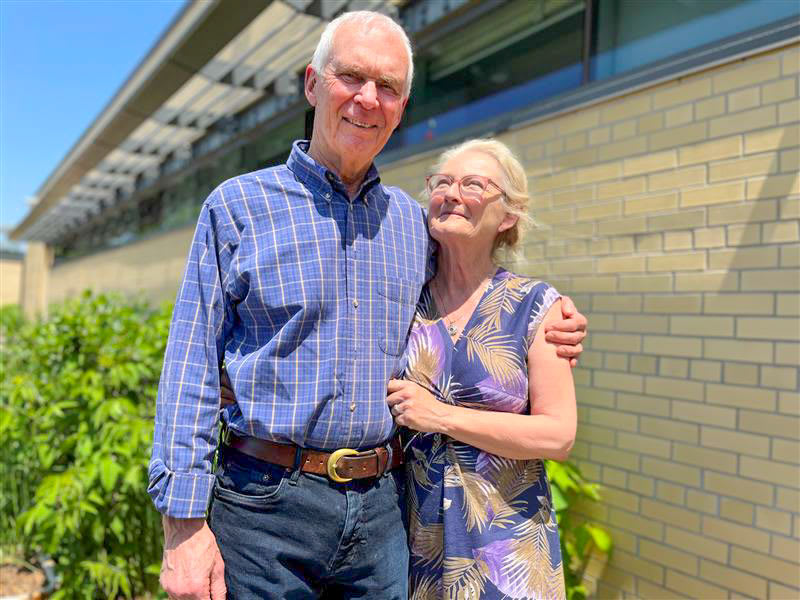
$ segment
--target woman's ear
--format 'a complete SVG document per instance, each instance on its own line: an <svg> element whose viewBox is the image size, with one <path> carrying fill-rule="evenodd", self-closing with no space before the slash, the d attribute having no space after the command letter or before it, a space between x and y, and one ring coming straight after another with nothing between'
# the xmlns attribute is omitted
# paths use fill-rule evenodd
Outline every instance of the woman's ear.
<svg viewBox="0 0 800 600"><path fill-rule="evenodd" d="M510 229L516 225L519 219L519 217L510 213L506 213L505 217L498 227L498 233L501 233Z"/></svg>

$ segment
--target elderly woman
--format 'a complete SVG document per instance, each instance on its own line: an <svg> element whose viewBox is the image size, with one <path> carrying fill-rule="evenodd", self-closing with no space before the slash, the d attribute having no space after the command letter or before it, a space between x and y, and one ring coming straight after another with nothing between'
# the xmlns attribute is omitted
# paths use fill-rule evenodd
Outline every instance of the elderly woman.
<svg viewBox="0 0 800 600"><path fill-rule="evenodd" d="M561 300L557 291L547 283L506 271L495 264L497 250L518 246L528 209L527 179L523 168L503 143L491 140L470 140L444 153L427 182L430 233L439 243L437 274L422 291L408 345L406 379L390 381L387 401L399 424L417 431L410 442L407 471L411 561L410 586L411 598L560 598L565 596L559 538L543 459L565 460L572 446L576 430L576 403L569 360L557 356L555 346L544 341L545 326L561 319Z"/></svg>

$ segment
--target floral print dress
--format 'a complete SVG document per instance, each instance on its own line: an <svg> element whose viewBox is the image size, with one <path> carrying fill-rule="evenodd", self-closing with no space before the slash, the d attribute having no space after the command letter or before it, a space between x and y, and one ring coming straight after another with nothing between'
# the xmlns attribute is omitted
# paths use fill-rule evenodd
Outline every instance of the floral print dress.
<svg viewBox="0 0 800 600"><path fill-rule="evenodd" d="M515 460L497 456L440 434L416 434L411 440L407 453L407 486L410 557L410 598L415 599L558 599L566 597L557 526L547 477L542 460ZM427 286L423 289L408 343L406 378L423 386L444 402L481 410L530 413L526 353L545 314L560 294L546 283L520 276L498 269L459 339L453 343Z"/></svg>

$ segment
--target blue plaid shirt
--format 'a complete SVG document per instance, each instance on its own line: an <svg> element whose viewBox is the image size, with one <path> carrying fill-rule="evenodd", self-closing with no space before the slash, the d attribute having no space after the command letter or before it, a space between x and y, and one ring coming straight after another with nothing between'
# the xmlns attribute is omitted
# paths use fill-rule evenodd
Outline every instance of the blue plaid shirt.
<svg viewBox="0 0 800 600"><path fill-rule="evenodd" d="M385 402L388 380L403 373L402 357L415 306L423 284L431 248L423 208L401 190L382 186L375 166L370 169L355 199L350 201L341 180L307 155L308 142L296 142L286 164L233 178L220 185L203 204L173 315L159 390L148 490L159 512L178 518L204 517L214 480L211 468L220 416L219 368L224 359L238 403L223 410L222 421L239 434L320 449L367 448L383 444L393 435L393 420Z"/></svg>

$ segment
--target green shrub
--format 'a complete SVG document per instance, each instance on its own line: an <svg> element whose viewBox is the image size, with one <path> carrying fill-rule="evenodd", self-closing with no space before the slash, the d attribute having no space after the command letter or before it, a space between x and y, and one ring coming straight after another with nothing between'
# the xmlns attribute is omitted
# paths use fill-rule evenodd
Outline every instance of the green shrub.
<svg viewBox="0 0 800 600"><path fill-rule="evenodd" d="M23 314L18 305L6 305L0 307L0 343L7 338L12 338L22 327L26 323Z"/></svg>
<svg viewBox="0 0 800 600"><path fill-rule="evenodd" d="M156 391L169 325L170 307L154 310L113 297L84 295L53 310L49 319L17 327L0 351L3 368L0 383L0 438L5 442L2 459L4 487L9 488L0 506L0 528L14 536L14 528L6 527L16 518L16 535L29 555L43 551L54 559L61 586L53 598L113 598L121 594L128 597L156 590L161 553L160 518L146 493L148 460L151 445Z"/></svg>
<svg viewBox="0 0 800 600"><path fill-rule="evenodd" d="M546 465L553 499L553 504L557 514L567 595L567 600L583 600L595 593L594 584L604 568L612 549L612 541L608 532L597 524L580 519L575 510L581 503L590 503L600 501L597 484L587 482L576 465L570 462L546 461Z"/></svg>
<svg viewBox="0 0 800 600"><path fill-rule="evenodd" d="M87 294L52 310L49 320L26 323L16 307L0 309L0 438L4 442L0 462L3 492L0 496L0 548L21 544L28 557L42 552L54 558L61 587L51 598L107 598L139 596L157 592L162 545L160 518L146 493L148 460L151 446L156 393L168 331L171 307L154 310L112 296ZM611 551L610 537L600 526L579 520L570 509L578 502L599 500L596 484L587 483L573 463L546 462L560 531L568 600L581 600L591 593L586 584L587 567L598 552L605 557Z"/></svg>
<svg viewBox="0 0 800 600"><path fill-rule="evenodd" d="M21 334L26 323L21 311L17 305L7 305L0 308L0 386L0 438L3 444L3 456L0 460L0 477L2 494L0 492L0 552L7 553L13 556L19 553L19 546L15 531L17 515L27 506L28 499L33 496L33 483L26 466L33 457L23 454L31 449L21 447L17 442L22 432L13 431L12 413L8 404L5 383L9 380L8 373L7 346L15 343Z"/></svg>

